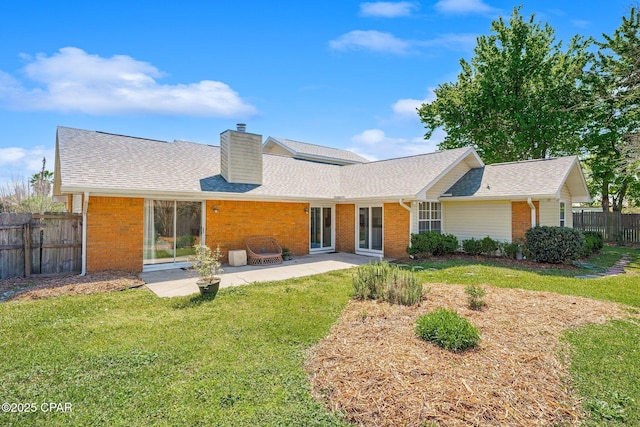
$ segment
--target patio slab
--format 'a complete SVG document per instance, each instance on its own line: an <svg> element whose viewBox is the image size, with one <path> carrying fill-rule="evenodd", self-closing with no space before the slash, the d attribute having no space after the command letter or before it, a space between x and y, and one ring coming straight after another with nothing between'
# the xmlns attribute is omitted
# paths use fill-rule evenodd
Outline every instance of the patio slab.
<svg viewBox="0 0 640 427"><path fill-rule="evenodd" d="M329 253L300 256L277 265L267 266L253 266L249 265L240 267L223 266L224 272L221 276L221 288L248 284L258 282L275 281L324 273L332 271L345 269L375 261L377 258L347 253ZM160 270L140 273L140 278L146 282L146 286L159 297L187 296L200 292L196 284L197 276L195 272L176 268L177 269Z"/></svg>

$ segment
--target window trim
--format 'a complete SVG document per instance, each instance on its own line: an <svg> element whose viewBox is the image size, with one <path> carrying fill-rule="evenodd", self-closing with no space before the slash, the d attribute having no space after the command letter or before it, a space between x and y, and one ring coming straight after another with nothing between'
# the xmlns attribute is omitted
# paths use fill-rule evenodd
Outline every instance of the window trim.
<svg viewBox="0 0 640 427"><path fill-rule="evenodd" d="M567 205L565 200L560 200L559 203L559 226L562 227L566 227L566 219L567 211L566 207Z"/></svg>
<svg viewBox="0 0 640 427"><path fill-rule="evenodd" d="M441 202L429 201L418 202L417 213L417 232L420 233L431 231L442 233L443 227L443 207ZM433 212L439 212L439 219L433 219ZM434 222L439 224L439 228L436 230L433 226ZM421 212L426 212L426 218L422 219L421 216ZM424 229L422 229L421 224L424 224L425 222L428 226ZM423 209L421 208L426 205L427 209ZM437 205L439 209L433 209Z"/></svg>

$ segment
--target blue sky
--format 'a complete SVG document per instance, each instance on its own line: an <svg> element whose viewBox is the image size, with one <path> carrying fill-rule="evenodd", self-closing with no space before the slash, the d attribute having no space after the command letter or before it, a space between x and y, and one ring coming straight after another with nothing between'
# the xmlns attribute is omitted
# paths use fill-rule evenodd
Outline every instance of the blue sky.
<svg viewBox="0 0 640 427"><path fill-rule="evenodd" d="M438 132L427 142L414 108L432 97L432 88L457 78L460 58L471 58L477 35L489 34L491 21L501 15L508 18L514 7L522 3L525 16L535 12L536 20L549 23L556 31L557 39L567 42L575 33L600 39L602 33L613 33L634 0L535 1L518 3L494 0L446 0L389 2L327 1L318 2L288 1L252 2L238 1L58 1L5 0L0 3L0 172L0 184L31 175L40 169L42 157L46 156L49 170L53 170L56 125L171 141L178 139L218 145L220 132L246 122L248 132L353 150L373 160L434 151L444 135Z"/></svg>

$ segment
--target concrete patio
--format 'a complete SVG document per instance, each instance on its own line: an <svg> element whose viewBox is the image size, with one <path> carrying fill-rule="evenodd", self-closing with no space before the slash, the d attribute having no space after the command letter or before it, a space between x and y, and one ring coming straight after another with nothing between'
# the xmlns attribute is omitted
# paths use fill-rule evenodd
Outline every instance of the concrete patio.
<svg viewBox="0 0 640 427"><path fill-rule="evenodd" d="M281 264L269 266L253 266L249 265L240 267L223 266L224 272L221 276L221 288L248 284L256 282L275 281L324 273L331 271L346 269L356 266L374 262L376 258L359 255L337 252L339 253L318 254L295 257L291 260L285 261ZM161 270L141 273L140 277L146 282L146 286L159 297L171 297L191 295L200 292L196 284L197 278L196 272L178 269Z"/></svg>

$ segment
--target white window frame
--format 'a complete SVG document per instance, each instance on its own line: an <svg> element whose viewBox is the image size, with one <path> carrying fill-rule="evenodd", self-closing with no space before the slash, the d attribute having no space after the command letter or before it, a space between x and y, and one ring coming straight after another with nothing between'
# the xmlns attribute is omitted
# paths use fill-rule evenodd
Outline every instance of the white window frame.
<svg viewBox="0 0 640 427"><path fill-rule="evenodd" d="M567 207L566 201L560 199L559 204L559 226L562 227L566 227L566 218L567 212L566 205Z"/></svg>
<svg viewBox="0 0 640 427"><path fill-rule="evenodd" d="M429 201L425 202L418 202L418 207L417 211L418 219L418 232L435 231L439 233L443 233L443 212L442 203L438 202ZM439 218L435 219L433 213L435 212L439 212ZM438 222L439 226L439 229L434 229L433 224ZM436 205L440 209L433 209ZM426 225L426 227L421 227L421 224Z"/></svg>
<svg viewBox="0 0 640 427"><path fill-rule="evenodd" d="M364 204L355 206L355 232L354 241L356 254L359 254L373 256L384 256L384 248L385 238L384 223L385 213L383 204ZM369 231L369 247L371 247L372 237L371 233L373 228L371 225L372 218L371 211L372 208L382 208L382 233L381 250L373 249L361 249L359 243L360 224L359 217L359 212L361 208L365 208L369 209L369 223L368 227Z"/></svg>
<svg viewBox="0 0 640 427"><path fill-rule="evenodd" d="M309 249L310 253L314 253L331 252L335 251L335 244L336 206L327 204L310 204L309 209ZM327 208L331 208L331 241L332 243L330 247L311 248L311 213L313 208L320 208L322 209Z"/></svg>

